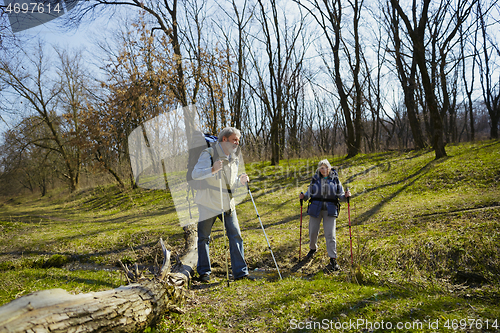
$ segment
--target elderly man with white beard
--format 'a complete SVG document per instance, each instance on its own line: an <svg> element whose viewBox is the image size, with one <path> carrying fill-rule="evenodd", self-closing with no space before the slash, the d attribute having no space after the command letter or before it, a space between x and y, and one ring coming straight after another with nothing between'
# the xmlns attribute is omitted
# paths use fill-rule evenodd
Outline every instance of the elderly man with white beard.
<svg viewBox="0 0 500 333"><path fill-rule="evenodd" d="M224 224L229 242L232 274L235 280L249 278L248 268L245 261L243 242L236 213L234 199L230 191L238 186L246 184L249 180L248 175L244 174L237 175L239 162L238 155L239 142L241 134L238 129L231 127L226 127L219 133L217 144L213 147L205 149L201 154L192 172L192 179L206 181L206 185L196 193L195 202L198 206L199 215L198 230L198 256L197 271L201 282L210 282L211 267L209 253L210 233L217 216Z"/></svg>

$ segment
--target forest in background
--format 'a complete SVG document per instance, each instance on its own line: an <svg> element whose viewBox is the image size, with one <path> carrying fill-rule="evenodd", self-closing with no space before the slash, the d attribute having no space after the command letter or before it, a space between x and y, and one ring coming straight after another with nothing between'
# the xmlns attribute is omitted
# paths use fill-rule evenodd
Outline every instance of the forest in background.
<svg viewBox="0 0 500 333"><path fill-rule="evenodd" d="M358 0L306 1L226 1L216 3L196 0L146 1L113 1L93 0L81 3L64 17L63 27L76 29L79 24L91 24L96 16L119 16L121 8L129 8L113 35L96 43L97 55L85 50L59 48L40 40L27 42L9 34L4 23L0 30L0 107L2 115L15 115L19 121L8 126L2 133L0 169L3 195L12 195L28 191L43 194L63 183L73 192L84 186L113 181L123 188L136 186L131 170L127 138L133 130L149 119L180 106L196 105L205 131L215 134L226 125L242 129L242 145L247 160L269 160L273 166L285 158L324 155L345 155L350 158L359 154L394 149L432 149L437 159L446 156L446 144L498 137L500 102L499 47L498 40L500 4L489 0L425 0L401 3L397 0L368 2ZM1 7L2 21L6 22L5 7Z"/></svg>

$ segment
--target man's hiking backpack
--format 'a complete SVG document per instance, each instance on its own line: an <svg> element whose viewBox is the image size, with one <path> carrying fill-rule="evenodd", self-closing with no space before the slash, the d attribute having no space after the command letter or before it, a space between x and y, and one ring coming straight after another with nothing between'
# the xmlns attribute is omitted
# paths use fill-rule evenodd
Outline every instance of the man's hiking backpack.
<svg viewBox="0 0 500 333"><path fill-rule="evenodd" d="M192 141L189 143L188 160L186 180L188 183L188 189L194 190L198 190L204 188L205 180L194 180L191 174L203 151L208 148L212 148L217 142L217 136L209 134L205 134L199 131L195 131L191 139ZM211 165L214 165L214 160L212 155L210 155Z"/></svg>
<svg viewBox="0 0 500 333"><path fill-rule="evenodd" d="M195 190L204 188L205 180L193 180L192 176L192 172L194 168L198 161L201 154L205 149L213 147L217 143L218 139L215 135L205 134L199 131L195 131L192 136L192 140L190 143L190 148L188 151L188 159L186 179L188 183L188 189ZM211 165L213 165L214 161L212 154L211 157Z"/></svg>
<svg viewBox="0 0 500 333"><path fill-rule="evenodd" d="M208 134L205 134L199 131L194 131L191 140L189 143L188 159L186 179L188 186L187 185L186 201L188 202L189 210L190 217L192 218L191 209L191 203L189 197L189 192L191 192L193 198L194 196L194 190L204 189L207 185L206 180L194 180L192 177L192 172L198 161L201 154L205 149L214 147L218 140L216 136ZM212 167L214 162L214 157L212 153L216 153L216 149L212 149L211 156L210 154L211 162Z"/></svg>

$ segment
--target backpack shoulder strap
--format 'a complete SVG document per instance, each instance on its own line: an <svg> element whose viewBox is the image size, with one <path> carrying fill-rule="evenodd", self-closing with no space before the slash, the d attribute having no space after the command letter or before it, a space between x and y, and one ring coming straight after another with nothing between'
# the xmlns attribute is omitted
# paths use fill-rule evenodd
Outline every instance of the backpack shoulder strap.
<svg viewBox="0 0 500 333"><path fill-rule="evenodd" d="M214 162L214 158L215 158L217 154L216 150L212 147L210 147L205 150L210 154L211 162L211 166L213 166Z"/></svg>
<svg viewBox="0 0 500 333"><path fill-rule="evenodd" d="M337 178L338 178L338 174L336 170L332 168L330 172L330 175L332 179Z"/></svg>

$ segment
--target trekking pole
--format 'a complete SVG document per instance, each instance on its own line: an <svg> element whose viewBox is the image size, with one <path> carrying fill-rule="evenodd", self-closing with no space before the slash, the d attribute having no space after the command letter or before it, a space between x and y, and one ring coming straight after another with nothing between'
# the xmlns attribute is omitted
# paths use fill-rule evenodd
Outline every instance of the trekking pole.
<svg viewBox="0 0 500 333"><path fill-rule="evenodd" d="M268 239L262 222L259 214L254 200L248 184L248 182L246 182L246 185L248 192L250 195L252 201L258 218L263 232L266 240L274 262L277 269L278 275L279 273L280 280L282 280L282 275L281 277L280 271L277 264L272 250Z"/></svg>
<svg viewBox="0 0 500 333"><path fill-rule="evenodd" d="M225 255L226 269L227 285L229 288L229 274L228 265L227 248L227 244L225 228L225 224L224 211L223 205L222 184L222 171L223 170L219 171L219 176L220 194L221 208L221 212L223 227L224 248Z"/></svg>
<svg viewBox="0 0 500 333"><path fill-rule="evenodd" d="M350 197L347 197L348 211L349 230L350 238L350 243L351 261L351 267L353 267L353 259L352 242L351 224L350 211ZM346 186L346 191L348 191L348 189Z"/></svg>
<svg viewBox="0 0 500 333"><path fill-rule="evenodd" d="M302 215L303 203L303 199L300 199L300 228L299 245L299 257L298 259L300 263L301 253L301 247L302 229ZM300 193L303 194L303 192Z"/></svg>

